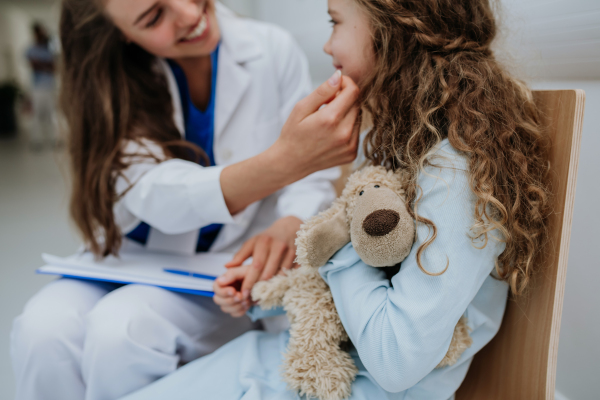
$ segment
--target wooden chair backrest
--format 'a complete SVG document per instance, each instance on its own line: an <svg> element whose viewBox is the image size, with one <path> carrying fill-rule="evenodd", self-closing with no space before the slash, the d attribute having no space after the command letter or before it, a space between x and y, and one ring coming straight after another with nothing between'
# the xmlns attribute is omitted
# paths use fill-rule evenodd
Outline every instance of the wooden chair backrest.
<svg viewBox="0 0 600 400"><path fill-rule="evenodd" d="M585 97L583 90L562 90L558 91L534 91L534 99L542 113L542 117L552 141L550 158L553 201L553 212L549 222L550 244L546 253L540 261L542 267L531 284L528 295L509 299L501 328L495 338L475 356L469 371L456 396L456 400L502 400L515 399L540 400L554 399L557 354L573 212Z"/></svg>

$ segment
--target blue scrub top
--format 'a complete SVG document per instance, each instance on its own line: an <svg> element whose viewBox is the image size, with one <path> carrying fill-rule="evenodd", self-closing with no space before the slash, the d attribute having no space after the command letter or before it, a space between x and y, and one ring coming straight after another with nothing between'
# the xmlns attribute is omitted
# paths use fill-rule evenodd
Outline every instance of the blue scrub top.
<svg viewBox="0 0 600 400"><path fill-rule="evenodd" d="M190 142L195 144L202 148L208 157L210 162L210 167L215 165L213 146L214 146L214 118L218 63L218 59L219 45L211 55L212 68L211 91L211 96L207 109L203 111L198 109L193 103L190 96L188 83L183 70L174 62L170 60L168 62L176 80L180 96L185 124L185 139ZM204 252L208 251L222 228L222 224L212 224L200 229L200 233L196 250L198 252ZM146 244L149 236L150 226L143 221L133 231L125 236L141 244Z"/></svg>

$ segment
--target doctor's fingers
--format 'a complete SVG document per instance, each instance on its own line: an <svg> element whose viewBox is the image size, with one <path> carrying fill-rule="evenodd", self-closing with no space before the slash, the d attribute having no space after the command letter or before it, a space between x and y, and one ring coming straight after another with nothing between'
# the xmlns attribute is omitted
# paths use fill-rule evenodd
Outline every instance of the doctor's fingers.
<svg viewBox="0 0 600 400"><path fill-rule="evenodd" d="M279 273L289 270L298 266L298 265L294 263L296 256L296 246L292 246L288 248L288 249L281 264L281 268L279 271Z"/></svg>
<svg viewBox="0 0 600 400"><path fill-rule="evenodd" d="M335 165L347 164L353 161L356 157L359 144L360 129L359 122L357 120L359 113L359 107L354 107L340 123L333 135L336 145L334 152L332 155L335 159Z"/></svg>
<svg viewBox="0 0 600 400"><path fill-rule="evenodd" d="M343 119L355 106L360 94L360 90L350 77L345 76L342 78L341 91L328 103L327 107L321 108L316 114L323 114L326 120L339 121Z"/></svg>
<svg viewBox="0 0 600 400"><path fill-rule="evenodd" d="M321 106L330 102L342 87L343 83L341 75L341 71L336 71L332 77L327 81L323 83L307 96L298 102L291 113L290 117L299 122L308 116L318 111Z"/></svg>
<svg viewBox="0 0 600 400"><path fill-rule="evenodd" d="M243 299L249 299L251 290L254 285L259 279L267 261L272 240L274 239L267 235L259 235L255 244L253 255L253 260L242 283L241 291Z"/></svg>
<svg viewBox="0 0 600 400"><path fill-rule="evenodd" d="M225 273L215 280L215 285L222 287L230 286L237 281L243 280L248 271L249 266L246 265L242 266L229 268Z"/></svg>
<svg viewBox="0 0 600 400"><path fill-rule="evenodd" d="M289 247L287 243L279 240L273 240L269 251L269 255L261 276L259 280L268 280L277 274L277 273L282 266L282 262L288 251Z"/></svg>
<svg viewBox="0 0 600 400"><path fill-rule="evenodd" d="M257 237L255 236L245 242L237 253L236 253L231 261L225 264L225 268L230 268L239 266L251 256L252 256L255 244Z"/></svg>
<svg viewBox="0 0 600 400"><path fill-rule="evenodd" d="M359 118L360 110L359 106L354 106L346 115L340 123L338 128L338 132L341 140L348 144L353 144L358 141L359 132L360 128L360 122Z"/></svg>

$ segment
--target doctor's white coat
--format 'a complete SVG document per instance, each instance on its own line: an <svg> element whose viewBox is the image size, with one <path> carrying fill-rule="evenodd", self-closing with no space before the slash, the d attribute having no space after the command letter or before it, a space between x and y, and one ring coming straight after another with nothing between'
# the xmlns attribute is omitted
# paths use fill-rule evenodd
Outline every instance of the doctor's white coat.
<svg viewBox="0 0 600 400"><path fill-rule="evenodd" d="M235 216L231 216L225 204L220 185L220 173L225 166L245 160L265 150L273 144L279 135L282 127L296 103L311 92L311 83L306 58L289 33L275 26L238 17L217 2L217 14L222 38L219 53L215 107L214 151L216 166L206 167L179 159L173 159L157 162L145 157L138 157L117 182L117 193L127 193L114 205L115 217L124 234L129 233L143 220L152 227L147 244L148 249L186 254L194 254L200 227L215 223L225 224L209 251L234 252L246 240L268 227L278 218L290 215L305 219L328 207L335 197L333 183L339 176L339 169L335 168L313 174L248 207ZM175 111L174 119L183 136L184 124L181 103L175 79L166 62L161 59L159 63L167 78ZM159 146L148 142L143 146L133 142L126 145L125 153L132 157L149 152L161 160L165 160Z"/></svg>

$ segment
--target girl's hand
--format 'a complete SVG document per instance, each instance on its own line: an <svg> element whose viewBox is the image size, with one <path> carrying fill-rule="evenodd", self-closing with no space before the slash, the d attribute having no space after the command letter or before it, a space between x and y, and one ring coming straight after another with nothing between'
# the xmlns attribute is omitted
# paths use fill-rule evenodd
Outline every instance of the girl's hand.
<svg viewBox="0 0 600 400"><path fill-rule="evenodd" d="M245 243L234 257L233 260L225 265L226 268L232 268L241 266L249 257L254 258L246 271L240 289L241 296L242 300L250 301L250 292L255 283L260 280L268 280L281 271L290 269L294 266L294 262L296 251L295 241L297 233L302 223L300 219L292 216L288 216L278 220L269 228L262 233L252 238Z"/></svg>
<svg viewBox="0 0 600 400"><path fill-rule="evenodd" d="M217 279L213 285L213 289L215 294L213 298L214 302L219 305L222 311L236 318L241 317L247 312L251 305L249 299L243 299L241 294L238 289L247 273L249 265L245 265L243 266L230 268L227 272Z"/></svg>

